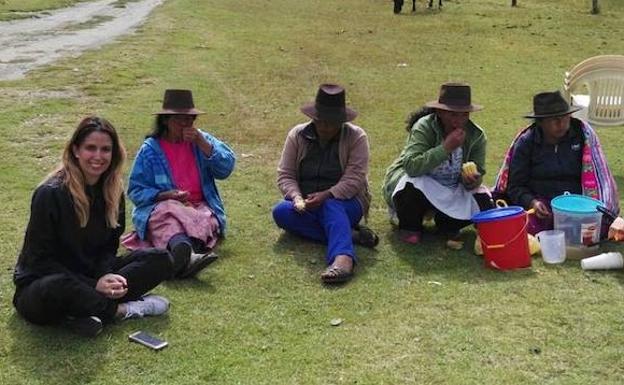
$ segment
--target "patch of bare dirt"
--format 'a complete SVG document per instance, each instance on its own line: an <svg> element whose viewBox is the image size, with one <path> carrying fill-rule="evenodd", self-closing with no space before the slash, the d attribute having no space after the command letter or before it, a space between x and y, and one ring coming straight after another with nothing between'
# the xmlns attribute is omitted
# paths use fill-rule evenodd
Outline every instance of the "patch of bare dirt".
<svg viewBox="0 0 624 385"><path fill-rule="evenodd" d="M79 3L74 7L34 14L32 18L4 22L0 22L0 80L10 80L22 78L28 71L67 56L76 56L85 50L96 48L134 30L141 25L155 7L161 4L165 0L145 0L127 1L122 4L117 0L101 0L85 3Z"/></svg>

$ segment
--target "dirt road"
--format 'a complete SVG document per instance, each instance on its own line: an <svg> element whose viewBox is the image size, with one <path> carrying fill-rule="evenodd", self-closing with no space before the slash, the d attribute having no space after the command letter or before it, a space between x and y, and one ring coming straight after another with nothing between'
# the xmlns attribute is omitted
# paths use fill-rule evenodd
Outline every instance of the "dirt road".
<svg viewBox="0 0 624 385"><path fill-rule="evenodd" d="M85 50L96 48L120 36L131 32L144 21L151 11L165 0L139 0L124 2L122 7L118 0L100 0L86 3L80 3L73 7L49 12L33 14L31 18L0 23L0 80L9 80L22 78L30 70L50 63L62 57L78 55Z"/></svg>

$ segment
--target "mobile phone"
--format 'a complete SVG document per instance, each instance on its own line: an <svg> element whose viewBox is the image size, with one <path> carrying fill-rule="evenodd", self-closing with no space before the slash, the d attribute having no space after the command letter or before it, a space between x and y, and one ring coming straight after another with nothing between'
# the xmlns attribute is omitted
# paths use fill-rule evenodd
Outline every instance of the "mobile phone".
<svg viewBox="0 0 624 385"><path fill-rule="evenodd" d="M157 338L148 334L148 333L141 331L136 332L129 335L129 340L135 342L139 343L150 348L155 350L159 350L164 348L169 344L165 341Z"/></svg>

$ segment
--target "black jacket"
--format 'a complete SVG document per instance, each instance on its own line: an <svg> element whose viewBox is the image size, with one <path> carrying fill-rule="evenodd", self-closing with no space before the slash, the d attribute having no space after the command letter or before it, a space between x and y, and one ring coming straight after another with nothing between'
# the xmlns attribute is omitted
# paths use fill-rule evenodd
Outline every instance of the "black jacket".
<svg viewBox="0 0 624 385"><path fill-rule="evenodd" d="M582 162L582 152L584 141L580 120L571 119L570 128L566 136L556 145L544 143L542 128L534 124L528 131L519 138L514 148L509 170L509 177L507 193L512 203L522 206L526 209L530 208L531 201L536 198L551 199L566 192L582 194L581 180Z"/></svg>
<svg viewBox="0 0 624 385"><path fill-rule="evenodd" d="M112 271L112 267L115 260L120 237L125 227L124 202L122 198L119 209L119 226L114 229L106 227L105 206L101 185L87 186L86 192L91 202L89 219L86 227L81 228L74 210L71 194L58 178L52 178L37 188L33 194L31 205L31 215L26 231L23 246L14 273L14 283L18 286L25 285L40 277L57 273L71 273L94 288L100 276Z"/></svg>

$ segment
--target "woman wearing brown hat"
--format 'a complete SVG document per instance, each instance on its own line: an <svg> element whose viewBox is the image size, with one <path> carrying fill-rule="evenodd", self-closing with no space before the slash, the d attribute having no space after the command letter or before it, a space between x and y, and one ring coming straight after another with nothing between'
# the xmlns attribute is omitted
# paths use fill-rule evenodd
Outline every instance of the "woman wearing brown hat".
<svg viewBox="0 0 624 385"><path fill-rule="evenodd" d="M414 245L421 241L423 226L423 218L427 212L434 212L434 218L439 231L447 236L451 247L462 246L458 241L459 231L470 223L471 216L478 211L492 207L491 199L487 190L481 186L482 178L485 173L486 136L482 129L470 120L470 112L480 111L483 107L471 103L471 91L469 85L456 83L442 84L438 101L430 101L410 122L408 141L401 154L388 169L386 173L383 190L392 218L398 221L401 241ZM462 172L462 166L470 161L474 163L476 170Z"/></svg>
<svg viewBox="0 0 624 385"><path fill-rule="evenodd" d="M172 254L174 262L173 278L186 278L194 276L218 257L210 252L215 246L218 239L225 234L226 218L223 205L214 180L227 178L234 168L235 156L232 150L223 142L208 133L198 129L195 125L196 116L204 113L195 108L191 91L170 89L165 91L162 109L156 113L154 127L137 153L129 179L128 195L135 206L132 217L136 231L125 238L122 244L131 249L151 246L168 249Z"/></svg>
<svg viewBox="0 0 624 385"><path fill-rule="evenodd" d="M528 233L533 234L553 228L553 219L550 202L553 198L566 192L588 195L605 203L606 207L615 213L619 212L619 197L616 184L608 167L597 136L589 124L573 117L572 113L578 111L581 107L570 106L559 91L537 93L533 99L533 112L524 116L534 120L531 124L520 132L514 140L506 156L496 181L495 194L504 197L512 204L521 206L527 209L534 209L535 215L529 216Z"/></svg>
<svg viewBox="0 0 624 385"><path fill-rule="evenodd" d="M324 283L344 282L351 278L356 257L353 245L353 240L369 247L374 247L378 241L377 236L369 229L358 224L363 215L367 214L371 199L368 189L368 175L369 148L367 136L363 129L351 123L358 113L345 105L345 90L340 86L333 84L321 84L314 102L301 107L301 111L313 120L293 127L288 133L278 168L278 186L285 199L274 207L273 216L277 225L287 231L306 238L327 244L326 262L330 266L320 275Z"/></svg>

